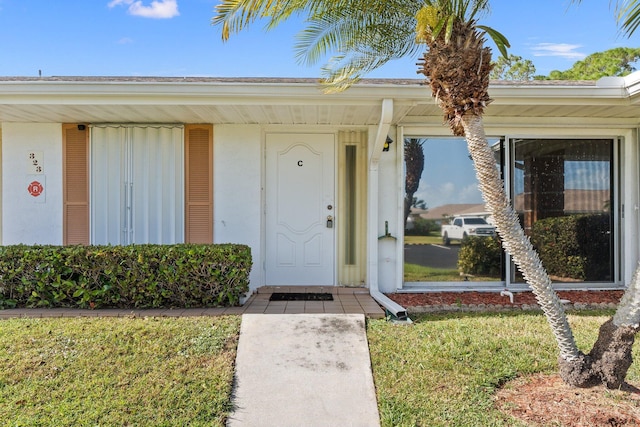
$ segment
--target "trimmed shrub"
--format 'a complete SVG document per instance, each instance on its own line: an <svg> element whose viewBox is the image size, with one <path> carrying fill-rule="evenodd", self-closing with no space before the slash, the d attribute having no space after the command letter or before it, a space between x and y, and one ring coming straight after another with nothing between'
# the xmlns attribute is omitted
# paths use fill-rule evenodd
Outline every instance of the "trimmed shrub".
<svg viewBox="0 0 640 427"><path fill-rule="evenodd" d="M20 245L0 247L0 307L68 307L91 308L109 307L118 308L151 308L232 306L238 304L241 296L248 291L251 265L251 255L249 246L231 244L209 245L182 244L176 245L80 246L30 246Z"/></svg>
<svg viewBox="0 0 640 427"><path fill-rule="evenodd" d="M458 267L461 272L465 274L492 276L500 276L501 272L501 260L502 256L501 245L498 237L490 237L470 236L462 240L460 250L458 256Z"/></svg>
<svg viewBox="0 0 640 427"><path fill-rule="evenodd" d="M544 265L550 275L560 279L570 279L584 281L602 281L611 280L611 271L610 216L606 214L598 214L596 215L574 215L562 217L547 218L537 221L533 226L531 239L532 243L537 250Z"/></svg>
<svg viewBox="0 0 640 427"><path fill-rule="evenodd" d="M421 236L427 236L434 232L440 232L440 226L435 220L431 219L426 219L417 217L412 219L412 227L407 229L405 232L406 235Z"/></svg>

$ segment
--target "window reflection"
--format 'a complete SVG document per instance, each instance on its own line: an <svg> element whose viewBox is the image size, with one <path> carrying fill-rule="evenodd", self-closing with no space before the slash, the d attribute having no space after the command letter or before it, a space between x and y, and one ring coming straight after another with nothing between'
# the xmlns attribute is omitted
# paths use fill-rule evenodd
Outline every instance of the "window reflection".
<svg viewBox="0 0 640 427"><path fill-rule="evenodd" d="M490 213L486 210L479 187L473 163L469 154L466 141L461 138L408 138L404 141L405 157L405 219L404 282L459 284L466 287L468 282L496 282L504 280L503 256L499 241L492 233L484 235L474 233L468 237L463 230L457 238L444 234L444 229L452 224L455 218L491 222ZM499 168L503 153L503 140L491 138L490 143L496 154L496 162Z"/></svg>
<svg viewBox="0 0 640 427"><path fill-rule="evenodd" d="M565 139L542 140L538 139L521 139L514 141L515 160L514 169L514 204L526 234L529 235L552 279L559 282L588 282L611 281L613 277L613 248L612 177L613 141L598 139L569 140Z"/></svg>

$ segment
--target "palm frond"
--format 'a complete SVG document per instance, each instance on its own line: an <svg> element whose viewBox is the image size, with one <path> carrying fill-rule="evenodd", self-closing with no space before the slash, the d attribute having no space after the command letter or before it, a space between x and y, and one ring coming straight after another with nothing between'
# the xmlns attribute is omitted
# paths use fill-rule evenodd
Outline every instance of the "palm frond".
<svg viewBox="0 0 640 427"><path fill-rule="evenodd" d="M237 33L259 18L266 15L273 5L273 0L224 0L215 7L216 14L212 19L212 25L222 25L221 35L223 40L227 40L232 33Z"/></svg>
<svg viewBox="0 0 640 427"><path fill-rule="evenodd" d="M483 31L490 36L503 56L507 56L507 49L510 45L506 37L499 32L487 26L476 25L476 20L481 14L489 12L488 0L426 0L423 6L416 14L416 36L419 41L428 42L427 38L433 41L442 36L445 43L450 42L455 24L464 22L471 23L477 28Z"/></svg>
<svg viewBox="0 0 640 427"><path fill-rule="evenodd" d="M215 8L216 14L212 19L212 25L222 25L222 40L227 40L231 34L239 32L257 20L266 19L266 29L271 30L292 16L305 14L310 15L321 13L325 10L340 9L347 7L351 0L222 0Z"/></svg>
<svg viewBox="0 0 640 427"><path fill-rule="evenodd" d="M393 13L382 15L363 11L357 12L352 11L348 16L338 17L326 14L307 21L308 25L298 36L298 42L295 47L297 57L300 63L308 64L314 64L332 51L339 52L352 52L364 55L376 55L382 58L394 59L410 55L417 55L419 48L414 39L413 24L413 17L401 14L397 15Z"/></svg>
<svg viewBox="0 0 640 427"><path fill-rule="evenodd" d="M373 56L369 54L352 54L348 55L340 54L331 58L321 70L323 84L325 93L333 93L342 92L356 83L365 75L374 70L387 63L390 58L384 57Z"/></svg>
<svg viewBox="0 0 640 427"><path fill-rule="evenodd" d="M618 2L616 8L616 19L624 35L630 37L637 29L640 24L640 1L624 1Z"/></svg>
<svg viewBox="0 0 640 427"><path fill-rule="evenodd" d="M476 28L485 32L491 38L502 55L506 58L508 57L507 48L509 48L510 44L504 35L492 28L485 26L481 25L477 25Z"/></svg>
<svg viewBox="0 0 640 427"><path fill-rule="evenodd" d="M455 22L456 22L456 18L453 16L451 16L447 19L446 24L446 29L444 37L445 43L449 43L450 42L453 31L453 27Z"/></svg>

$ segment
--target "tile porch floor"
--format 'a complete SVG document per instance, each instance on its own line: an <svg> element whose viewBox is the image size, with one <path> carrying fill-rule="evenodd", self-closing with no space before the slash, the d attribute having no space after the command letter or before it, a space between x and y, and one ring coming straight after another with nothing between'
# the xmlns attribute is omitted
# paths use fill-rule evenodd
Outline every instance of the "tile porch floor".
<svg viewBox="0 0 640 427"><path fill-rule="evenodd" d="M368 289L364 288L329 287L315 286L304 287L296 286L265 286L257 289L257 292L252 295L243 307L245 313L284 314L317 313L323 313L338 314L342 313L355 314L362 314L370 318L383 318L385 314L383 309L370 295ZM269 301L271 294L276 292L281 293L331 293L334 301Z"/></svg>

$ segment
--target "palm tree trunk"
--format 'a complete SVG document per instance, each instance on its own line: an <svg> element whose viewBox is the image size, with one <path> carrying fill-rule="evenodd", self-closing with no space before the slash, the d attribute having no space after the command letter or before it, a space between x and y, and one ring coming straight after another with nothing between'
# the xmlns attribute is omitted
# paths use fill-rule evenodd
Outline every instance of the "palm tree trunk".
<svg viewBox="0 0 640 427"><path fill-rule="evenodd" d="M639 328L640 316L640 264L636 269L629 285L619 303L615 315L608 321L601 326L597 340L589 354L591 364L590 369L592 377L591 382L604 384L609 388L617 389L623 384L628 370L632 363L632 348Z"/></svg>
<svg viewBox="0 0 640 427"><path fill-rule="evenodd" d="M559 346L561 359L568 361L576 361L582 358L576 344L563 307L556 293L552 288L550 279L529 239L520 225L518 217L507 197L503 182L500 177L493 152L485 136L482 117L475 115L464 115L462 121L469 150L475 166L480 188L488 210L491 214L504 248L512 257L516 265L531 288L549 323Z"/></svg>
<svg viewBox="0 0 640 427"><path fill-rule="evenodd" d="M640 322L640 264L638 264L634 273L632 280L620 301L616 312L613 318L614 325L619 326L635 326L637 327Z"/></svg>
<svg viewBox="0 0 640 427"><path fill-rule="evenodd" d="M599 336L590 353L586 355L578 350L563 307L556 293L551 286L551 281L528 237L524 233L516 213L507 199L505 188L495 164L494 154L485 136L482 117L474 115L465 115L462 120L469 151L473 159L481 191L487 207L492 216L504 248L511 256L535 295L538 302L547 318L560 350L559 363L561 376L564 382L574 387L588 387L603 383L609 388L619 388L623 383L628 369L632 363L631 352L635 335L640 328L640 266L639 266L630 285L622 299L614 317L601 326Z"/></svg>
<svg viewBox="0 0 640 427"><path fill-rule="evenodd" d="M408 191L405 195L404 202L404 227L405 231L407 228L407 224L409 216L411 212L411 207L413 200L413 195L416 193L408 193Z"/></svg>

